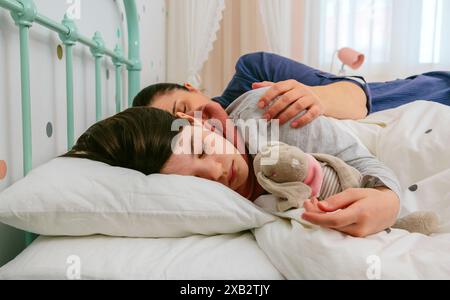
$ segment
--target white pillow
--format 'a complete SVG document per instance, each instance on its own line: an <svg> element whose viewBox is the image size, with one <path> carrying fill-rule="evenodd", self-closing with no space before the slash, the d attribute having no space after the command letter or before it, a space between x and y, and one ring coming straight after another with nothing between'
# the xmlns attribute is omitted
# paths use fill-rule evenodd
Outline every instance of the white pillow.
<svg viewBox="0 0 450 300"><path fill-rule="evenodd" d="M16 258L0 269L0 280L62 280L71 279L78 275L82 280L256 280L280 280L284 277L277 271L265 254L260 248L250 232L236 234L209 236L195 236L174 239L170 238L127 238L98 236L86 237L40 237L27 248Z"/></svg>
<svg viewBox="0 0 450 300"><path fill-rule="evenodd" d="M158 175L147 176L132 170L114 167L101 163L83 159L67 158L57 158L34 170L27 176L0 194L0 221L13 227L43 235L54 236L84 236L98 234L125 237L184 237L195 234L209 235L233 233L258 227L274 220L274 218L252 203L221 184L193 177Z"/></svg>

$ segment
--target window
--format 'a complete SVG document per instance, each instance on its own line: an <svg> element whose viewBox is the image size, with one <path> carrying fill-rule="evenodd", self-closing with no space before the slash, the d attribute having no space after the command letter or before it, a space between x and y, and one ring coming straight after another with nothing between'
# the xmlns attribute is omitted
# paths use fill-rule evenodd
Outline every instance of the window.
<svg viewBox="0 0 450 300"><path fill-rule="evenodd" d="M324 49L326 49L323 59L326 60L332 57L335 51L340 48L346 46L350 46L366 54L369 59L373 62L380 62L388 60L388 48L385 42L385 37L390 33L391 25L391 12L392 8L390 0L327 0L322 2L326 13L324 20L325 33L324 36Z"/></svg>
<svg viewBox="0 0 450 300"><path fill-rule="evenodd" d="M366 54L366 62L359 73L372 79L385 79L438 69L450 69L450 1L444 0L306 0L306 16L305 23L306 32L305 49L305 62L326 71L336 72L336 65L331 71L330 67L337 50L343 47L350 47Z"/></svg>
<svg viewBox="0 0 450 300"><path fill-rule="evenodd" d="M443 0L428 0L424 1L422 0L422 21L420 51L420 63L435 63L435 64L440 62L441 40L442 36L443 14Z"/></svg>

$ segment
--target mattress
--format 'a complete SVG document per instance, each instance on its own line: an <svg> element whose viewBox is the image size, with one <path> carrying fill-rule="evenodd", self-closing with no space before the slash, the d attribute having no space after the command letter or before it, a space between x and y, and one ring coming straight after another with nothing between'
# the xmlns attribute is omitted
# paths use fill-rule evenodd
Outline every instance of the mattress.
<svg viewBox="0 0 450 300"><path fill-rule="evenodd" d="M12 261L0 269L0 279L12 280L41 279L57 280L74 279L137 280L257 280L279 280L283 278L259 247L250 232L236 234L212 236L192 236L187 238L165 239L149 239L121 238L98 236L74 238L70 237L40 237L22 253Z"/></svg>

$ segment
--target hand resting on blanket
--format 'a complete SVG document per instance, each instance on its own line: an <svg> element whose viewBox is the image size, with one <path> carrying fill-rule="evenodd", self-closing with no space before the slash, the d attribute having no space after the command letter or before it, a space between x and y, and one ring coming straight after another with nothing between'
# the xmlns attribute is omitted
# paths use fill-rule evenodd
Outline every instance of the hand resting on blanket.
<svg viewBox="0 0 450 300"><path fill-rule="evenodd" d="M397 196L385 187L377 187L373 189L363 189L362 175L355 169L336 157L324 154L307 154L297 147L281 143L273 143L265 148L254 160L254 170L260 185L275 196L279 197L277 208L281 213L290 209L304 207L306 211L302 217L312 223L344 232L356 236L363 236L367 235L366 231L377 224L369 223L367 219L377 215L377 207L367 200L373 194L384 193L389 197L389 191L393 197ZM397 221L393 227L427 235L436 232L438 222L436 214L429 212L416 212ZM364 208L370 213L359 218L352 211ZM270 162L267 160L274 157L278 159ZM317 200L324 200L322 203Z"/></svg>

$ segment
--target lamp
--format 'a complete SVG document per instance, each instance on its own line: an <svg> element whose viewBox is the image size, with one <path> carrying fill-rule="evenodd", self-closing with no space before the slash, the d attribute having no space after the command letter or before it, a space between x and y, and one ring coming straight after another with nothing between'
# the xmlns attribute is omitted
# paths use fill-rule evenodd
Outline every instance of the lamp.
<svg viewBox="0 0 450 300"><path fill-rule="evenodd" d="M355 70L361 67L365 60L365 55L353 49L348 47L344 47L336 51L335 56L337 52L337 58L341 61L342 65L342 66L339 72L339 75L345 75L345 67L346 65L350 67L351 69ZM334 58L333 56L333 60L334 62Z"/></svg>

